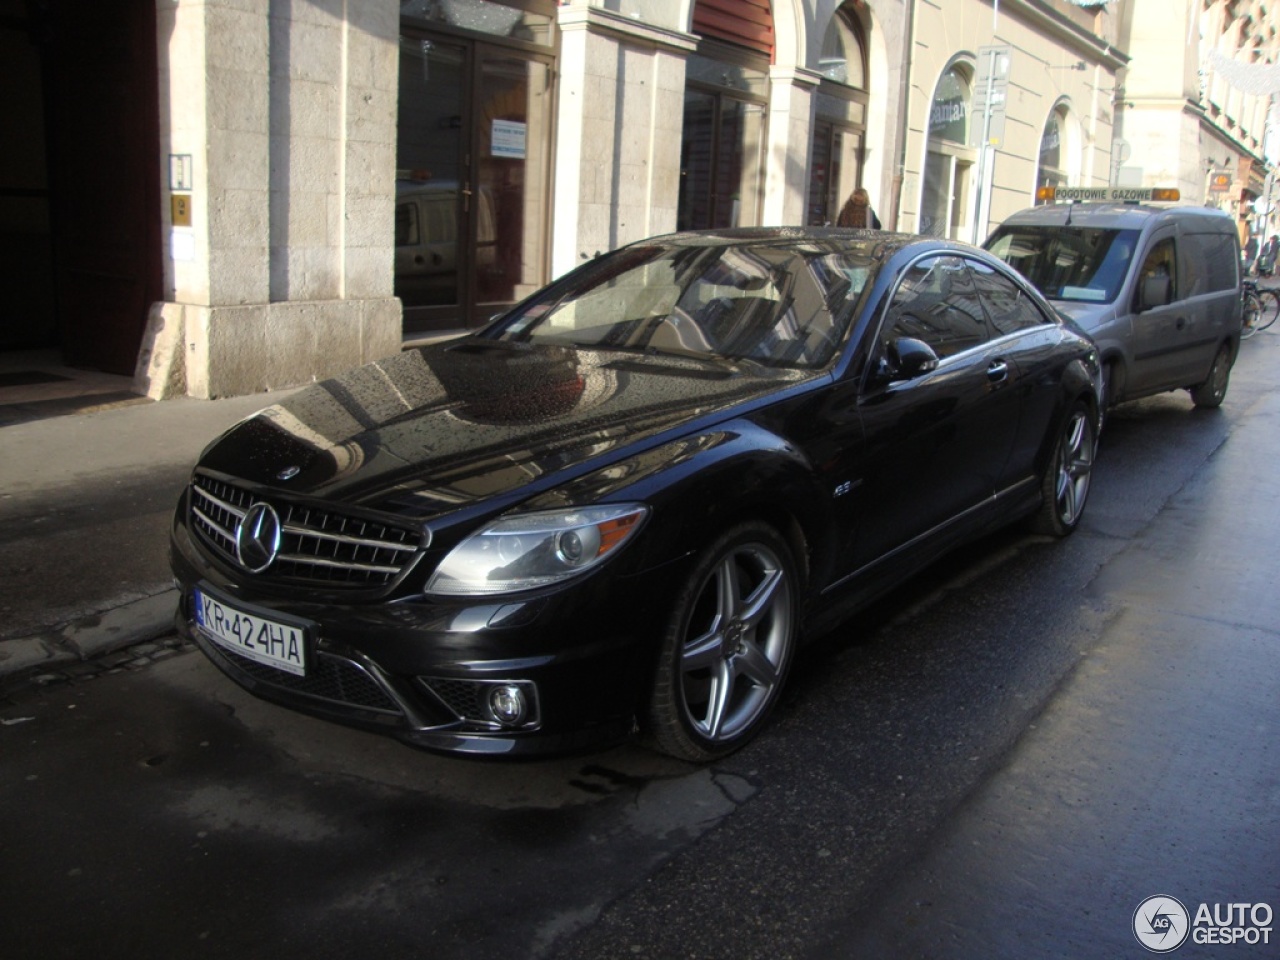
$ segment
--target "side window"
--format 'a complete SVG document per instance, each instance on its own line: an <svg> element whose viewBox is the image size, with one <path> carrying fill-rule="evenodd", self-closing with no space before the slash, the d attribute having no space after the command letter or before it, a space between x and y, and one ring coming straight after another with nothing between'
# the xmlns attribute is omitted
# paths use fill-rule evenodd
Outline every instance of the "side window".
<svg viewBox="0 0 1280 960"><path fill-rule="evenodd" d="M1181 299L1181 288L1178 281L1178 276L1175 245L1173 238L1168 238L1155 244L1144 259L1138 277L1137 292L1140 296L1145 281L1151 277L1164 276L1170 279L1171 300Z"/></svg>
<svg viewBox="0 0 1280 960"><path fill-rule="evenodd" d="M1184 296L1189 297L1234 289L1239 284L1238 271L1239 256L1237 244L1230 235L1219 233L1188 233L1181 236L1182 246L1184 285Z"/></svg>
<svg viewBox="0 0 1280 960"><path fill-rule="evenodd" d="M990 339L990 332L973 278L964 261L957 257L930 257L917 263L905 272L894 295L882 329L882 346L900 337L911 337L928 343L941 359L980 345Z"/></svg>
<svg viewBox="0 0 1280 960"><path fill-rule="evenodd" d="M982 263L970 262L970 268L980 297L997 337L1044 325L1051 322L1019 287L1013 281Z"/></svg>

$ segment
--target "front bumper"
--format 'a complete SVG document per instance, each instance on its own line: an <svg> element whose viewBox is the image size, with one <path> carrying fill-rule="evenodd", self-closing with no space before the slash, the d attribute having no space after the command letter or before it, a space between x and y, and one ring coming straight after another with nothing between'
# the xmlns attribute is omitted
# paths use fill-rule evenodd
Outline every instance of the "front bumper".
<svg viewBox="0 0 1280 960"><path fill-rule="evenodd" d="M476 756L533 756L576 751L618 741L632 732L650 686L669 607L657 598L674 596L681 563L629 577L611 577L607 566L580 581L529 597L439 601L421 597L354 603L341 597L303 600L274 596L254 588L248 575L234 577L204 554L179 521L172 530L171 563L182 593L175 626L232 679L256 696L307 714L391 736L431 751ZM198 625L193 604L196 589L247 611L308 624L308 668L302 677L255 661L219 645ZM499 686L521 689L529 708L516 722L501 723L488 707L490 693Z"/></svg>

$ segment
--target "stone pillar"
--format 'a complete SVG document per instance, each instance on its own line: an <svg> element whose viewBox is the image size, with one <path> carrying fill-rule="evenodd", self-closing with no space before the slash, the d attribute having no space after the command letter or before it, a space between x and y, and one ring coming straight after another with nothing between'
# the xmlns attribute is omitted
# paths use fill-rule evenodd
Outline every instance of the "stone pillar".
<svg viewBox="0 0 1280 960"><path fill-rule="evenodd" d="M227 0L166 0L158 4L163 203L167 245L165 302L154 305L136 376L136 388L151 396L228 396L299 385L399 351L401 310L393 294L394 170L399 18L395 0L273 0L266 4ZM169 193L186 195L191 226L173 225ZM189 177L186 190L173 189L170 157L180 157Z"/></svg>
<svg viewBox="0 0 1280 960"><path fill-rule="evenodd" d="M696 37L596 7L577 4L557 10L561 35L557 162L555 170L555 203L551 266L553 276L559 276L593 256L636 240L676 229L686 56L696 48Z"/></svg>
<svg viewBox="0 0 1280 960"><path fill-rule="evenodd" d="M769 226L800 226L806 223L807 190L811 163L814 95L821 78L820 74L803 68L774 66L770 71L770 97L765 190L761 224Z"/></svg>

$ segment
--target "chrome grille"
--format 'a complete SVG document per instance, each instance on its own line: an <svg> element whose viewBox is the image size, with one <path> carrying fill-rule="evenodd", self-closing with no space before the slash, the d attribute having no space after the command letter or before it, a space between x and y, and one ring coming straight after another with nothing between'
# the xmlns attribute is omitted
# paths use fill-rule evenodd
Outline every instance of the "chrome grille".
<svg viewBox="0 0 1280 960"><path fill-rule="evenodd" d="M389 585L412 563L421 545L422 535L416 530L345 515L335 511L259 497L235 485L204 476L197 476L192 484L191 525L201 539L225 561L237 565L237 532L248 510L256 502L265 501L274 508L281 520L281 545L276 557L262 577L333 587L377 588Z"/></svg>

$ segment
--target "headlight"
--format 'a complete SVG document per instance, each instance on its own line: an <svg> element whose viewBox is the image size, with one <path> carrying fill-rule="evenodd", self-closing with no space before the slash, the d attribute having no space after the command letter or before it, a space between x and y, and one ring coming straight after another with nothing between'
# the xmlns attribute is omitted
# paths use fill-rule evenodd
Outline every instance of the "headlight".
<svg viewBox="0 0 1280 960"><path fill-rule="evenodd" d="M499 519L461 542L446 556L428 582L426 593L441 595L488 595L529 589L554 584L593 568L619 549L639 528L649 509L636 503L531 513Z"/></svg>

